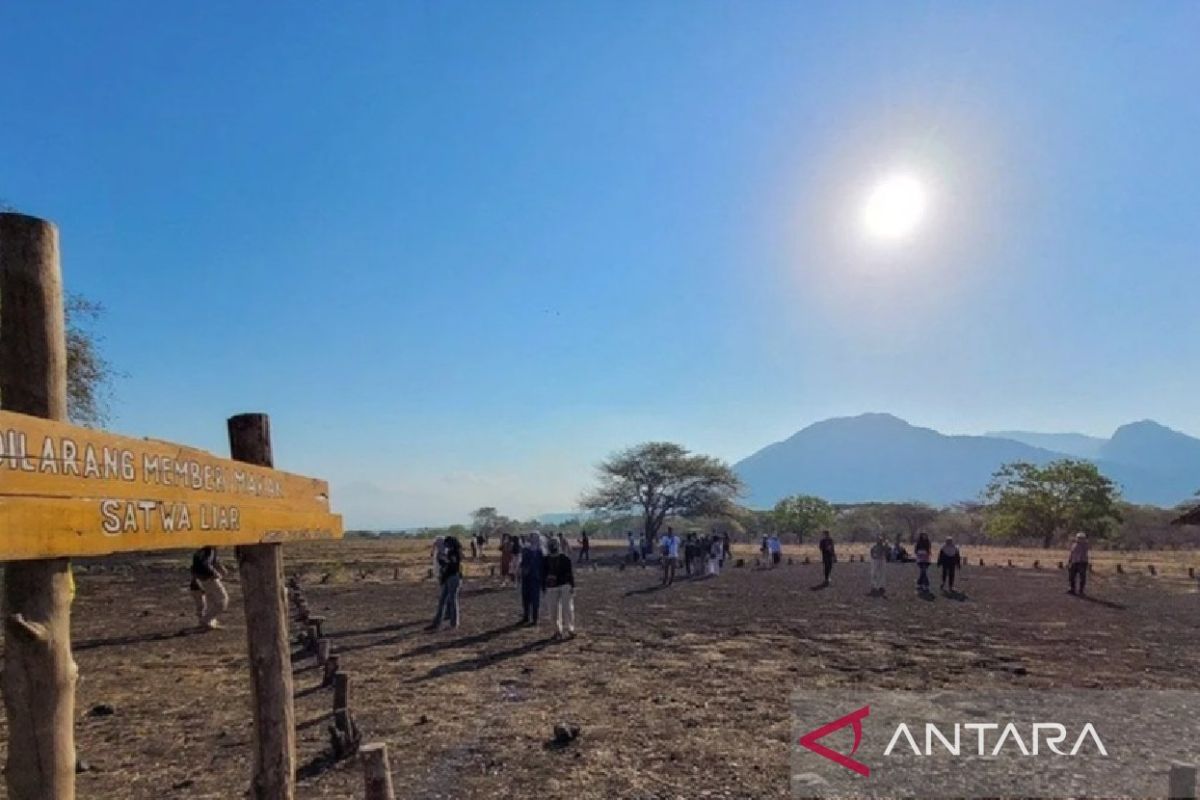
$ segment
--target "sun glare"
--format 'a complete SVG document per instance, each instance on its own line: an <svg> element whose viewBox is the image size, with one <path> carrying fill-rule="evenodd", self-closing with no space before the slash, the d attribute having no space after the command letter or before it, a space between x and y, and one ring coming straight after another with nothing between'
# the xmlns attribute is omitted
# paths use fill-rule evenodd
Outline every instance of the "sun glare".
<svg viewBox="0 0 1200 800"><path fill-rule="evenodd" d="M871 189L862 210L862 220L866 233L874 238L893 240L906 238L919 226L925 215L927 204L927 194L924 185L916 178L908 174L895 174L880 181Z"/></svg>

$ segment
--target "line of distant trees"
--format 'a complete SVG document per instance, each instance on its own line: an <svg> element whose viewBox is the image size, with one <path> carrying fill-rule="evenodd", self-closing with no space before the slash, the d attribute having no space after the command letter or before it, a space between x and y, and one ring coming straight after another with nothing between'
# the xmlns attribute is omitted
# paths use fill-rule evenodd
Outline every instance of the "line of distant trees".
<svg viewBox="0 0 1200 800"><path fill-rule="evenodd" d="M771 509L750 509L735 502L744 489L733 469L717 458L692 453L677 443L652 442L622 450L598 465L597 484L580 499L581 517L556 524L511 519L490 506L474 511L470 524L419 531L420 536L456 535L461 538L481 534L490 538L533 530L564 534L573 540L585 528L592 537L623 539L628 531L657 537L668 524L677 530L728 533L736 540L754 541L774 533L793 543L810 542L826 528L840 541L869 542L881 536L911 542L923 531L936 540L951 536L961 543L1054 546L1080 530L1116 549L1156 549L1200 546L1200 527L1172 525L1181 510L1135 505L1121 500L1118 488L1090 462L1068 458L1043 465L1018 461L999 468L979 500L940 507L918 502L878 502L835 504L814 495L800 494L782 499Z"/></svg>

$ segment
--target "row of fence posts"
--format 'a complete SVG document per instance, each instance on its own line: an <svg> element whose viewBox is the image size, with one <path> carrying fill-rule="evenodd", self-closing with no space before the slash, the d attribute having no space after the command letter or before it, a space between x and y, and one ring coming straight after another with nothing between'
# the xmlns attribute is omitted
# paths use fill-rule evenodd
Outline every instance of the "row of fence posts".
<svg viewBox="0 0 1200 800"><path fill-rule="evenodd" d="M364 776L364 796L366 800L395 800L387 748L385 743L362 744L362 732L356 723L350 708L350 675L342 670L339 656L335 653L325 628L326 618L312 613L300 581L294 576L288 579L287 588L299 630L297 642L303 654L315 658L322 671L321 688L333 688L332 724L328 727L332 757L337 761L358 755L363 766Z"/></svg>

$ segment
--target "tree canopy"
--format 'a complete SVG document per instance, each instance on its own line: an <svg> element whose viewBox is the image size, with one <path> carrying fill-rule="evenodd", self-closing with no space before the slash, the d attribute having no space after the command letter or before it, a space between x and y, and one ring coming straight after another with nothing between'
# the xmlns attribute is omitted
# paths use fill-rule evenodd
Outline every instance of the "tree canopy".
<svg viewBox="0 0 1200 800"><path fill-rule="evenodd" d="M785 533L795 533L798 543L802 543L806 537L810 537L818 531L831 525L836 515L833 505L819 497L801 494L784 498L775 505L771 513L774 524Z"/></svg>
<svg viewBox="0 0 1200 800"><path fill-rule="evenodd" d="M1091 462L1063 458L1043 466L1025 462L1016 462L1005 465L995 473L984 494L986 527L988 532L999 537L1010 538L1030 537L1039 539L1045 548L1070 532L1081 531L1099 538L1104 538L1121 519L1116 486Z"/></svg>
<svg viewBox="0 0 1200 800"><path fill-rule="evenodd" d="M709 456L692 453L681 445L668 442L650 442L635 446L615 454L597 467L598 486L581 497L581 508L605 514L640 512L646 534L653 539L668 517L723 517L736 513L733 501L743 489L739 478L725 462Z"/></svg>

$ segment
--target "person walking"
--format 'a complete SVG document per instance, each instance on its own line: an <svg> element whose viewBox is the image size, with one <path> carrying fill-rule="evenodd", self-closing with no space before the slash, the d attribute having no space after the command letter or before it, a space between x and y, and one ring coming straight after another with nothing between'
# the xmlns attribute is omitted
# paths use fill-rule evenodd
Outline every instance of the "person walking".
<svg viewBox="0 0 1200 800"><path fill-rule="evenodd" d="M917 584L918 592L926 595L929 591L929 584L928 571L931 561L931 542L928 536L923 531L919 536L914 547L919 573Z"/></svg>
<svg viewBox="0 0 1200 800"><path fill-rule="evenodd" d="M773 568L781 563L782 549L781 542L777 534L772 534L768 539L767 544L770 557L771 568Z"/></svg>
<svg viewBox="0 0 1200 800"><path fill-rule="evenodd" d="M680 546L680 539L669 526L667 532L662 539L661 545L662 561L662 585L669 586L673 584L679 560Z"/></svg>
<svg viewBox="0 0 1200 800"><path fill-rule="evenodd" d="M836 561L836 553L835 546L829 531L825 529L819 542L819 549L822 561L823 569L823 586L827 587L831 585L831 574L833 565Z"/></svg>
<svg viewBox="0 0 1200 800"><path fill-rule="evenodd" d="M590 538L586 529L582 529L578 543L580 547L578 558L578 563L590 563Z"/></svg>
<svg viewBox="0 0 1200 800"><path fill-rule="evenodd" d="M522 605L523 611L522 624L534 626L538 624L545 558L543 541L540 533L534 532L528 535L526 546L521 550L520 566Z"/></svg>
<svg viewBox="0 0 1200 800"><path fill-rule="evenodd" d="M937 563L941 572L941 589L944 593L948 589L952 594L955 589L955 579L956 573L961 563L961 554L952 537L948 537L939 552Z"/></svg>
<svg viewBox="0 0 1200 800"><path fill-rule="evenodd" d="M870 549L870 568L871 596L882 596L886 594L885 579L885 569L889 554L889 548L886 537L882 533Z"/></svg>
<svg viewBox="0 0 1200 800"><path fill-rule="evenodd" d="M461 584L463 551L461 543L455 536L448 536L444 539L439 565L439 575L440 591L436 615L428 630L435 631L439 629L443 620L447 620L451 628L458 628L460 619L458 597Z"/></svg>
<svg viewBox="0 0 1200 800"><path fill-rule="evenodd" d="M228 608L228 595L222 581L226 574L225 570L218 557L216 548L212 546L203 546L193 554L190 571L191 579L189 588L193 597L195 609L199 624L202 629L210 630L222 627L217 617Z"/></svg>
<svg viewBox="0 0 1200 800"><path fill-rule="evenodd" d="M1089 544L1086 534L1082 532L1078 532L1068 554L1068 560L1069 594L1083 596L1085 592L1089 565Z"/></svg>
<svg viewBox="0 0 1200 800"><path fill-rule="evenodd" d="M553 638L561 640L565 636L572 638L575 636L575 623L574 602L575 582L572 563L568 555L560 551L555 542L551 541L543 575L542 587L546 594L555 615L556 632Z"/></svg>

